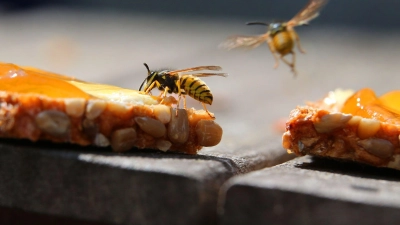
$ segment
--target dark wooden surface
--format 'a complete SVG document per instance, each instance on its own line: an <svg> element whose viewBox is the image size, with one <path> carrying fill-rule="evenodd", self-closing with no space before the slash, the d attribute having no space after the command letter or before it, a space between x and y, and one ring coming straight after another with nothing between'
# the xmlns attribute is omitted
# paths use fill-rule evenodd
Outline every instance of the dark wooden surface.
<svg viewBox="0 0 400 225"><path fill-rule="evenodd" d="M308 157L301 157L280 165L250 173L246 175L229 180L223 188L227 193L221 208L221 224L313 224L318 225L327 224L395 224L400 218L398 211L400 207L399 191L400 171L372 167L360 164Z"/></svg>

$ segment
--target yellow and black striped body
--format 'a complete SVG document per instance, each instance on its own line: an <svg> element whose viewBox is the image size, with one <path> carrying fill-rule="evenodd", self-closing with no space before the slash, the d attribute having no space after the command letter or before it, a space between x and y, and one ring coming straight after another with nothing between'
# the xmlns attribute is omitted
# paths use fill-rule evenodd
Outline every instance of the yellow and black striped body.
<svg viewBox="0 0 400 225"><path fill-rule="evenodd" d="M197 77L190 75L185 75L181 76L180 81L181 91L184 90L184 94L188 95L198 101L211 105L213 100L213 97L211 92L208 86L201 80Z"/></svg>
<svg viewBox="0 0 400 225"><path fill-rule="evenodd" d="M198 77L220 76L225 77L228 75L225 73L207 72L197 72L203 70L218 71L222 69L221 67L217 66L202 66L194 67L178 70L171 70L151 71L146 63L144 64L147 70L148 74L146 78L142 83L139 89L139 91L143 90L147 95L152 89L157 88L161 91L160 98L161 96L165 97L160 102L161 104L165 99L167 93L174 93L178 94L179 98L177 102L177 108L179 108L180 101L183 94L184 105L184 109L186 109L186 95L188 95L194 99L198 101L203 105L204 109L211 118L215 118L207 109L205 104L211 105L213 101L213 96L208 86ZM176 116L178 115L178 111L176 111Z"/></svg>
<svg viewBox="0 0 400 225"><path fill-rule="evenodd" d="M287 29L286 25L283 23L272 23L269 25L269 29L270 35L272 39L273 45L275 48L275 50L283 56L287 54L292 52L294 45L294 41Z"/></svg>

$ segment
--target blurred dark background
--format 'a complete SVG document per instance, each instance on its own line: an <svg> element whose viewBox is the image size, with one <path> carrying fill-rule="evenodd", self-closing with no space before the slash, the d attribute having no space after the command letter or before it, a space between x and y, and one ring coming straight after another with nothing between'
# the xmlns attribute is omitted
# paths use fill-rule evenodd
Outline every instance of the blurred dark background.
<svg viewBox="0 0 400 225"><path fill-rule="evenodd" d="M138 13L155 14L176 17L194 16L199 17L209 17L232 18L250 20L289 19L304 6L307 0L199 0L185 1L177 0L0 0L4 12L12 12L46 6L56 6L94 10L104 10L130 14ZM391 29L399 27L400 21L398 17L400 6L400 1L396 0L331 0L328 7L325 8L323 14L324 20L318 20L319 23L324 23L334 25L356 26L361 28L382 29Z"/></svg>

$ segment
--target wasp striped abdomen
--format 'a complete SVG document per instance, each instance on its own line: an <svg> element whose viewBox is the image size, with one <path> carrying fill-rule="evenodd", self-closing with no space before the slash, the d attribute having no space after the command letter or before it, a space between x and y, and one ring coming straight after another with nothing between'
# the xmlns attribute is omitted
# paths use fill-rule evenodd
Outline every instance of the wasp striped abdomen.
<svg viewBox="0 0 400 225"><path fill-rule="evenodd" d="M291 53L294 46L294 42L288 31L284 30L285 31L282 31L273 36L273 44L277 52L278 52L282 55L285 55Z"/></svg>
<svg viewBox="0 0 400 225"><path fill-rule="evenodd" d="M184 75L180 78L181 88L181 89L185 91L185 95L186 94L198 101L211 105L213 100L213 97L211 91L207 85L201 80L197 77L190 75Z"/></svg>

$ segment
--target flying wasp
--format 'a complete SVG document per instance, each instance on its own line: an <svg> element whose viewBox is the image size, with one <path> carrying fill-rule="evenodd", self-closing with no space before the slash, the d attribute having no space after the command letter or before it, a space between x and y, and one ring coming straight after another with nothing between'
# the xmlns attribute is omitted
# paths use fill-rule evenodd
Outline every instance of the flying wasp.
<svg viewBox="0 0 400 225"><path fill-rule="evenodd" d="M207 73L199 72L201 73L183 74L190 72L203 70L218 71L222 69L221 67L217 66L203 66L188 68L180 70L171 70L151 71L145 62L144 65L148 71L148 75L141 85L138 91L141 91L143 86L143 92L149 93L152 89L157 88L161 91L160 96L163 95L163 99L165 99L167 93L174 93L178 94L178 98L177 108L179 108L180 100L182 96L184 100L184 107L186 110L186 94L198 101L201 102L205 110L210 116L210 117L215 118L211 114L207 109L205 104L211 105L213 100L213 96L209 88L199 77L217 76L221 76L225 77L228 75L225 73Z"/></svg>
<svg viewBox="0 0 400 225"><path fill-rule="evenodd" d="M278 68L280 59L291 68L291 70L296 76L297 72L295 68L296 56L293 50L295 42L296 43L300 52L304 54L305 52L301 46L298 34L295 32L294 27L304 25L308 25L309 22L317 17L321 9L329 0L309 0L306 6L288 22L274 22L270 23L258 22L250 22L246 25L263 25L268 27L265 34L254 36L234 36L229 38L219 46L228 50L240 47L254 48L266 41L275 60L274 68ZM289 54L292 54L292 63L283 57Z"/></svg>

